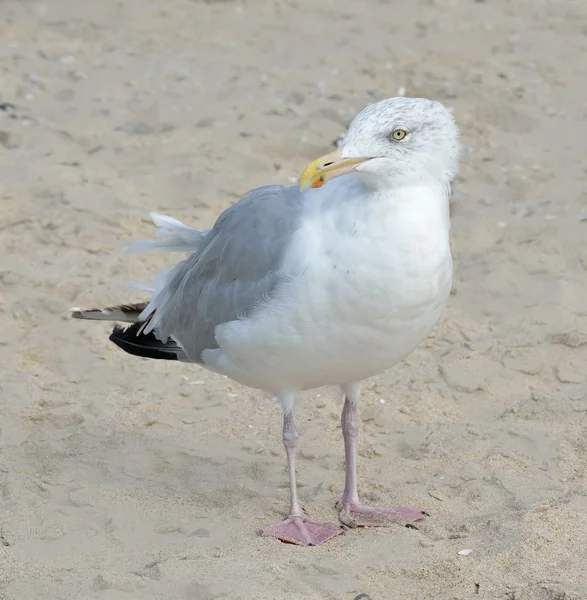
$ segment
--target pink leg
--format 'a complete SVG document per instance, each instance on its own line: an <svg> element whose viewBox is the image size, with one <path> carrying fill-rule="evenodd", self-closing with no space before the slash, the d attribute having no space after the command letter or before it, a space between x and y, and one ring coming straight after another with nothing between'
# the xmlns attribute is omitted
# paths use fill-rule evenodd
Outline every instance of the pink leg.
<svg viewBox="0 0 587 600"><path fill-rule="evenodd" d="M323 543L342 532L341 526L334 524L325 524L311 520L305 514L300 505L297 493L297 489L295 469L295 454L297 442L299 436L294 424L292 411L286 411L284 415L283 436L283 442L287 453L289 476L290 496L290 512L288 517L283 521L265 526L261 529L260 535L274 537L282 541L304 546L315 546Z"/></svg>
<svg viewBox="0 0 587 600"><path fill-rule="evenodd" d="M348 527L369 526L389 526L393 524L407 525L423 519L428 515L424 511L406 507L371 507L361 504L358 494L357 487L356 442L358 436L359 422L357 410L358 390L354 388L345 392L345 401L341 419L345 450L346 471L345 478L345 486L340 505L339 519Z"/></svg>

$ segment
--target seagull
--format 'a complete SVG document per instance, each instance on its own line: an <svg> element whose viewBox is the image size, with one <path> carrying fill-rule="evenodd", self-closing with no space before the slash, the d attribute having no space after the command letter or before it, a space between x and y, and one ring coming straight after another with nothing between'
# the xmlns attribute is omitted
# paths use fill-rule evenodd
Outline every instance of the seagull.
<svg viewBox="0 0 587 600"><path fill-rule="evenodd" d="M287 518L262 528L260 534L303 546L320 545L349 527L407 525L424 519L428 514L416 508L368 506L359 501L357 479L358 403L363 382L402 361L425 339L438 320L451 292L452 260L449 242L449 199L459 160L459 133L452 113L440 103L425 98L386 98L365 108L354 118L338 148L306 166L296 186L271 185L252 190L222 213L211 229L199 232L168 216L151 213L160 240L135 243L131 251L155 249L188 253L187 258L157 275L149 302L86 310L72 309L73 318L130 322L126 328L115 327L109 339L127 353L141 357L192 362L248 386L268 392L279 400L283 411L283 438L289 473L290 506ZM300 505L296 483L296 450L299 435L294 422L294 400L300 391L333 385L340 386L344 400L341 417L346 468L344 489L337 505L341 524L317 522L309 517Z"/></svg>

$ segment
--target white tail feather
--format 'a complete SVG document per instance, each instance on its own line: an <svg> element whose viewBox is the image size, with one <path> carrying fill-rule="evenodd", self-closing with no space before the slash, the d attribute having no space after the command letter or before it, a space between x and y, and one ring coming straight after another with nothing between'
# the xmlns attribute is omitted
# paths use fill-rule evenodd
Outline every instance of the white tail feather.
<svg viewBox="0 0 587 600"><path fill-rule="evenodd" d="M166 241L140 241L132 245L125 249L126 252L140 252L152 250L158 250L166 252L193 252L197 250L210 230L200 231L188 227L179 221L169 216L160 214L155 212L151 212L150 217L157 228L155 238L167 237Z"/></svg>
<svg viewBox="0 0 587 600"><path fill-rule="evenodd" d="M132 305L113 306L102 309L84 309L76 307L71 309L71 317L79 319L115 321L133 323L146 321L151 314L165 299L165 289L177 265L164 268L156 276L154 286L147 286L133 283L132 287L146 291L152 292L151 301ZM172 217L151 212L150 217L157 228L155 238L168 238L161 241L141 241L132 245L126 249L126 252L138 252L150 250L157 250L169 252L196 252L210 230L206 230L201 232L190 228ZM154 328L154 324L145 323L148 327L146 334Z"/></svg>

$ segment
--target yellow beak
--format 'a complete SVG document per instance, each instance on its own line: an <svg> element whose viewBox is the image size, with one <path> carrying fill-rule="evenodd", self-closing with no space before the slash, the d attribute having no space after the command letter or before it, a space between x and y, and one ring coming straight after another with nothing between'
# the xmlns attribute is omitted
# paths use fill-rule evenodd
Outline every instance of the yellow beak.
<svg viewBox="0 0 587 600"><path fill-rule="evenodd" d="M341 150L340 148L315 160L306 167L300 176L299 189L302 191L311 187L315 188L320 187L329 180L341 175L350 173L359 165L370 159L368 158L350 158L344 159L341 155Z"/></svg>

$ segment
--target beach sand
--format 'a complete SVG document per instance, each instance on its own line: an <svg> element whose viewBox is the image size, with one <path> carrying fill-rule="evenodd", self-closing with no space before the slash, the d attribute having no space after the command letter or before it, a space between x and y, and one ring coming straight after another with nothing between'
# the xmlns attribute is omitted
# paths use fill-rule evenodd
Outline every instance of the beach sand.
<svg viewBox="0 0 587 600"><path fill-rule="evenodd" d="M516 0L324 1L53 0L49 2L3 0L0 30L0 599L143 600L352 600L363 592L372 600L583 600L587 598L587 62L587 4L583 1ZM145 298L128 283L151 283L154 271L176 256L121 254L125 245L153 236L149 210L171 215L195 227L207 227L248 189L268 183L291 183L308 161L330 150L352 116L372 100L401 94L438 98L453 109L462 131L463 158L452 201L452 243L455 260L454 292L442 320L428 340L404 363L367 383L361 402L360 489L366 501L417 506L432 515L417 531L404 528L351 530L318 548L300 548L255 535L260 526L285 514L288 498L279 406L262 394L191 365L143 360L124 354L108 341L109 324L71 321L69 306L99 306ZM334 521L344 473L338 392L326 389L303 394L295 412L301 435L298 471L302 504L313 517Z"/></svg>

